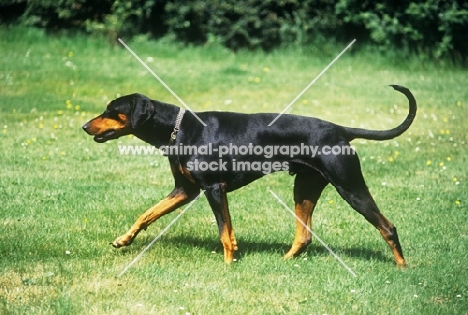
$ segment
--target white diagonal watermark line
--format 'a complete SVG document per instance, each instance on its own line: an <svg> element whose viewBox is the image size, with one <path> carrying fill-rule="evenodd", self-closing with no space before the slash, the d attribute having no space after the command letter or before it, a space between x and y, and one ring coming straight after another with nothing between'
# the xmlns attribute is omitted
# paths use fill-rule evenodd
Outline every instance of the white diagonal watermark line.
<svg viewBox="0 0 468 315"><path fill-rule="evenodd" d="M118 278L120 278L133 264L137 262L146 251L164 234L181 216L196 202L205 191L206 190L202 190L199 195L186 206L184 210L179 213L158 235L135 257L131 263L127 265L117 277Z"/></svg>
<svg viewBox="0 0 468 315"><path fill-rule="evenodd" d="M336 56L328 65L328 66L323 69L293 100L289 103L282 112L278 114L275 118L268 126L272 126L276 121L278 119L300 98L324 73L346 52L354 43L357 40L355 39L349 43L341 52L341 53Z"/></svg>
<svg viewBox="0 0 468 315"><path fill-rule="evenodd" d="M205 127L207 126L203 120L179 97L158 75L135 53L122 39L118 38L118 40L135 58L153 75L170 93L188 110L202 123Z"/></svg>
<svg viewBox="0 0 468 315"><path fill-rule="evenodd" d="M282 200L271 190L269 190L270 193L289 211L296 219L300 223L312 234L314 238L318 240L330 253L333 256L340 262L349 273L355 277L357 277L357 276L350 267L347 266L342 259L333 252L316 234L312 231L310 227L309 227L285 204L283 200Z"/></svg>

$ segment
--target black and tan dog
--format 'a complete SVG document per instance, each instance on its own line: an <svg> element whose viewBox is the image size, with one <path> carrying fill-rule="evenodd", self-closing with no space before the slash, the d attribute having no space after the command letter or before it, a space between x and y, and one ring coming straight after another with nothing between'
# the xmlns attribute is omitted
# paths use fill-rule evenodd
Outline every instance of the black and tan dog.
<svg viewBox="0 0 468 315"><path fill-rule="evenodd" d="M238 162L278 163L268 171L286 170L295 175L294 190L295 210L297 217L310 226L312 213L324 187L330 182L346 201L378 230L392 250L396 264L400 266L406 266L396 229L379 210L364 181L358 157L353 151L346 154L295 154L275 154L271 156L235 151L221 157L214 149L210 155L193 152L189 154L170 154L168 157L176 187L167 197L141 215L128 232L116 239L112 244L116 248L130 245L139 232L159 218L196 198L202 188L216 218L221 241L224 248L224 259L226 263L232 262L237 245L228 206L227 193L246 185L268 173L258 169L235 169ZM278 115L265 113L255 114L245 114L229 112L211 112L187 113L175 106L150 99L140 94L124 96L110 102L104 113L84 124L83 129L99 143L131 134L158 148L164 145L202 147L242 146L249 147L308 146L318 148L350 147L350 140L358 138L373 140L388 140L400 135L409 128L416 114L416 102L410 91L403 86L391 85L394 89L404 94L409 99L409 115L397 128L381 131L343 127L320 119L291 115L283 115L271 126L267 126ZM311 240L310 232L297 221L295 237L291 248L285 257L293 257L304 251ZM203 162L207 165L219 165L218 169L196 169ZM197 118L205 122L207 126L203 126Z"/></svg>

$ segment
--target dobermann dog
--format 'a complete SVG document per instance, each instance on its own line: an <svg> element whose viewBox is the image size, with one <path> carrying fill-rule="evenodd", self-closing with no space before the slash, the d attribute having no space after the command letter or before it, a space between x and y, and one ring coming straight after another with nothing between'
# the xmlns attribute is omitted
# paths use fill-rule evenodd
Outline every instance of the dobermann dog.
<svg viewBox="0 0 468 315"><path fill-rule="evenodd" d="M312 213L324 187L330 182L347 202L379 231L391 249L397 266L406 266L395 226L380 212L367 187L362 174L358 157L352 149L345 154L334 148L350 148L350 141L357 138L373 140L387 140L399 136L409 128L415 117L417 108L416 101L409 89L396 85L390 85L396 90L404 94L409 102L409 112L405 120L396 128L380 131L345 127L315 118L284 114L272 126L268 126L278 115L270 113L246 114L230 112L201 112L184 114L184 110L172 105L150 99L140 94L126 95L110 102L104 112L84 125L83 129L99 143L131 134L158 148L190 146L192 151L168 154L169 162L176 186L169 195L139 217L129 231L111 243L116 248L130 245L139 232L159 218L192 201L203 190L215 216L224 250L225 263L232 263L237 246L228 206L227 193L246 185L270 172L286 170L295 175L294 190L295 214L310 227ZM286 253L285 258L296 256L305 250L311 239L310 232L297 220L295 236L291 249ZM319 148L316 154L286 150L292 147L304 149ZM195 150L195 148L212 148L211 152ZM229 148L229 152L221 156L221 148ZM262 170L259 166L270 165L270 169ZM267 148L276 150L269 154L265 154ZM263 154L256 154L264 148ZM206 122L205 127L199 120Z"/></svg>

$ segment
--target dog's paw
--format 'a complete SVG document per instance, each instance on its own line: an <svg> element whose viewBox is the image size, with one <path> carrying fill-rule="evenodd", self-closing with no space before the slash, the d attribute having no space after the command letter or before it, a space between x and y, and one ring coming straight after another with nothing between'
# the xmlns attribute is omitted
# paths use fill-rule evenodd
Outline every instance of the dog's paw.
<svg viewBox="0 0 468 315"><path fill-rule="evenodd" d="M407 268L407 265L405 261L404 260L400 262L397 262L396 265L397 269L404 270Z"/></svg>
<svg viewBox="0 0 468 315"><path fill-rule="evenodd" d="M117 238L117 239L110 243L114 248L118 248L131 245L133 238L130 237L126 235L124 235Z"/></svg>

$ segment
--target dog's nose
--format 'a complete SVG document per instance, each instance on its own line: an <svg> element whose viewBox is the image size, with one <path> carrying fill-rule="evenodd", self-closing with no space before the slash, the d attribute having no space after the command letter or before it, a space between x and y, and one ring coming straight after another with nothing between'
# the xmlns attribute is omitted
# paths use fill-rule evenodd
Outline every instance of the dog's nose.
<svg viewBox="0 0 468 315"><path fill-rule="evenodd" d="M89 125L89 123L87 123L83 125L82 128L84 131L88 133Z"/></svg>

